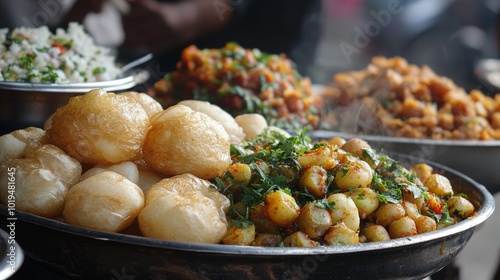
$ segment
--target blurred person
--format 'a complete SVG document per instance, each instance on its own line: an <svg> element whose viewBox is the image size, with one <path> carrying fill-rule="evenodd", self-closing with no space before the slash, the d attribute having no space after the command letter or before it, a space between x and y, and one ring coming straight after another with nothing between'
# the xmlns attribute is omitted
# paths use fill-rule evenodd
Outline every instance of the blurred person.
<svg viewBox="0 0 500 280"><path fill-rule="evenodd" d="M264 52L280 54L284 53L296 63L301 74L307 73L307 69L313 62L316 49L321 33L321 0L292 0L285 2L274 0L184 0L172 1L137 0L129 1L130 7L129 13L123 16L122 20L125 37L121 52L126 55L142 53L150 51L158 55L160 70L165 72L172 71L180 57L182 50L189 45L193 44L200 48L220 48L230 41L236 42L245 48L257 48Z"/></svg>
<svg viewBox="0 0 500 280"><path fill-rule="evenodd" d="M182 50L193 43L199 48L220 48L232 40L245 48L257 48L264 52L279 54L284 53L296 63L300 73L304 75L313 62L316 49L321 33L321 0L292 0L285 2L273 0L124 0L129 6L128 12L123 12L120 25L119 18L110 13L108 8L116 1L100 0L18 0L16 1L2 1L0 11L0 27L12 28L21 26L32 27L47 25L53 30L57 27L66 27L69 22L74 21L83 24L98 44L120 46L120 59L127 61L147 52L156 53L157 63L160 72L172 71L180 57ZM108 12L105 16L102 11Z"/></svg>
<svg viewBox="0 0 500 280"><path fill-rule="evenodd" d="M123 41L123 33L121 29L119 13L108 0L40 0L36 1L30 0L23 0L9 1L5 0L0 2L0 28L7 28L10 30L20 27L26 27L33 28L42 26L46 26L53 31L60 27L67 28L69 22L77 22L83 25L87 32L91 34L97 44L111 47L115 47Z"/></svg>

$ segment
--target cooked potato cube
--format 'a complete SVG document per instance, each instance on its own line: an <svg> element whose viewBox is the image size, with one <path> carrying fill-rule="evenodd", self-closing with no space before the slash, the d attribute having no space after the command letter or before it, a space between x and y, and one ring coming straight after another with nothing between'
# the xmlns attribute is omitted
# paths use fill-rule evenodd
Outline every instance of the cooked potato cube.
<svg viewBox="0 0 500 280"><path fill-rule="evenodd" d="M256 230L255 232L255 227L253 224L249 224L245 227L241 226L230 226L223 238L221 240L223 244L232 245L243 245L248 246L253 245L255 238Z"/></svg>
<svg viewBox="0 0 500 280"><path fill-rule="evenodd" d="M353 200L355 204L358 209L360 218L364 219L376 211L379 206L380 202L378 196L376 192L370 188L360 188L344 193Z"/></svg>
<svg viewBox="0 0 500 280"><path fill-rule="evenodd" d="M415 223L417 230L417 231L419 234L421 233L433 231L437 229L437 225L436 221L432 218L427 216L422 215L415 219Z"/></svg>
<svg viewBox="0 0 500 280"><path fill-rule="evenodd" d="M268 216L271 221L281 227L285 227L292 223L299 215L300 209L296 202L294 198L288 194L280 190L273 192L266 195L265 199L265 203L267 211Z"/></svg>
<svg viewBox="0 0 500 280"><path fill-rule="evenodd" d="M410 217L406 216L405 216L393 222L389 225L388 232L392 239L397 238L408 236L416 235L417 233L417 228L415 223Z"/></svg>
<svg viewBox="0 0 500 280"><path fill-rule="evenodd" d="M358 231L360 226L360 221L359 212L353 200L349 197L342 193L336 193L331 195L327 198L328 202L334 204L334 209L329 211L332 219L332 224L344 223L346 226L354 231Z"/></svg>
<svg viewBox="0 0 500 280"><path fill-rule="evenodd" d="M254 206L250 209L250 216L249 218L251 222L255 225L258 232L262 233L266 233L273 234L278 233L279 228L278 225L271 221L269 217L267 212L267 208L264 203L261 203Z"/></svg>
<svg viewBox="0 0 500 280"><path fill-rule="evenodd" d="M279 234L257 234L255 238L254 246L274 247L277 247L283 240Z"/></svg>
<svg viewBox="0 0 500 280"><path fill-rule="evenodd" d="M304 233L300 231L298 231L286 237L283 241L284 245L287 247L316 247L320 245L320 243L311 239Z"/></svg>
<svg viewBox="0 0 500 280"><path fill-rule="evenodd" d="M395 204L389 203L391 204L386 204L381 206L376 212L376 220L377 224L384 226L386 228L388 228L391 223L404 217L406 214L404 207L400 204Z"/></svg>
<svg viewBox="0 0 500 280"><path fill-rule="evenodd" d="M370 225L365 228L362 233L367 239L370 242L375 242L386 241L391 239L389 234L387 230L383 226L373 224L375 225Z"/></svg>
<svg viewBox="0 0 500 280"><path fill-rule="evenodd" d="M470 216L474 213L475 209L473 204L465 198L461 196L454 196L447 200L447 202L450 215L464 219Z"/></svg>
<svg viewBox="0 0 500 280"><path fill-rule="evenodd" d="M373 178L373 171L368 163L362 160L357 159L353 158L351 161L346 164L339 165L335 174L334 180L338 188L339 188L343 191L348 191L349 189L358 188L368 187L371 183Z"/></svg>
<svg viewBox="0 0 500 280"><path fill-rule="evenodd" d="M416 165L411 168L411 171L415 172L420 181L423 183L427 180L430 175L432 175L433 169L432 167L424 163L421 163Z"/></svg>
<svg viewBox="0 0 500 280"><path fill-rule="evenodd" d="M326 163L329 158L330 158L331 152L330 148L327 146L322 146L316 149L312 150L311 150L301 155L297 158L298 163L300 164L302 168L309 168L313 166L320 166Z"/></svg>
<svg viewBox="0 0 500 280"><path fill-rule="evenodd" d="M359 244L359 237L357 233L351 229L341 222L331 227L327 233L325 234L324 239L327 245L335 246L344 245L352 245Z"/></svg>
<svg viewBox="0 0 500 280"><path fill-rule="evenodd" d="M433 174L428 177L424 183L424 184L428 189L429 191L441 196L453 195L453 189L449 180L449 179L442 175L438 174Z"/></svg>
<svg viewBox="0 0 500 280"><path fill-rule="evenodd" d="M319 198L324 198L326 194L328 182L328 178L326 170L320 166L314 165L304 170L303 174L300 177L299 182L299 186L306 190L310 193L314 195Z"/></svg>
<svg viewBox="0 0 500 280"><path fill-rule="evenodd" d="M364 140L357 138L352 138L348 140L341 146L343 150L359 158L363 157L363 150L365 149L369 149L371 148L369 144Z"/></svg>
<svg viewBox="0 0 500 280"><path fill-rule="evenodd" d="M322 208L318 207L316 202L309 202L301 208L299 216L297 219L297 223L299 230L306 234L313 239L316 238L322 237L331 226L332 224L332 220L330 215L327 209Z"/></svg>

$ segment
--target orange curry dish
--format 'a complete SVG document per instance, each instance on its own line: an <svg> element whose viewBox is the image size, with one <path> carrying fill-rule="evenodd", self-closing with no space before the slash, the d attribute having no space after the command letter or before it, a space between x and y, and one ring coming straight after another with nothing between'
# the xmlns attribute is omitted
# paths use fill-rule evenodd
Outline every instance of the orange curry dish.
<svg viewBox="0 0 500 280"><path fill-rule="evenodd" d="M427 65L421 67L408 63L405 59L398 57L392 58L374 57L369 65L364 69L336 74L333 78L334 87L332 96L326 102L329 110L333 111L328 121L335 129L350 133L380 135L400 137L438 139L476 139L481 140L500 139L500 93L493 97L487 96L478 90L473 90L468 93L448 78L436 75Z"/></svg>
<svg viewBox="0 0 500 280"><path fill-rule="evenodd" d="M310 79L300 75L292 61L283 54L279 55L264 53L257 49L246 49L235 43L230 42L220 49L198 49L194 44L184 49L175 71L169 73L162 79L156 82L153 89L149 90L149 94L157 98L165 108L182 100L193 99L208 101L221 107L234 116L246 113L261 113L270 124L286 129L292 129L299 126L308 126L315 128L319 125L322 97L312 93Z"/></svg>

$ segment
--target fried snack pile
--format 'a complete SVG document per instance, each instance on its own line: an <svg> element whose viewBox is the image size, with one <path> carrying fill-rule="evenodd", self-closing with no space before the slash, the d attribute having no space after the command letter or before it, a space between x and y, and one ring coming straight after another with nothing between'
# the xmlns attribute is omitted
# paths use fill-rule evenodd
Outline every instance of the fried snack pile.
<svg viewBox="0 0 500 280"><path fill-rule="evenodd" d="M234 118L209 102L188 100L164 109L146 93L130 93L117 94L96 89L72 99L47 121L46 130L31 127L0 136L0 202L5 206L15 201L17 210L65 222L72 225L101 231L127 233L167 240L203 243L268 246L309 246L353 244L387 240L435 230L458 222L475 214L475 206L460 194L455 193L449 180L424 163L409 170L385 155L374 151L369 144L359 139L333 139L327 143L313 143L303 134L291 136L284 130L268 124L264 117L258 114L243 114ZM8 181L15 180L15 189Z"/></svg>
<svg viewBox="0 0 500 280"><path fill-rule="evenodd" d="M263 115L270 125L274 125L285 129L308 125L314 128L319 126L319 120L322 103L320 96L312 94L310 80L301 76L292 61L283 55L274 55L261 52L257 49L246 49L235 43L229 43L220 49L199 49L193 45L186 48L183 53L175 71L168 74L156 83L150 94L160 99L164 107L168 107L180 101L188 99L204 100L219 106L234 116L246 113L258 113Z"/></svg>
<svg viewBox="0 0 500 280"><path fill-rule="evenodd" d="M217 244L228 229L225 214L229 205L228 199L211 187L208 180L224 174L231 162L230 153L230 139L239 144L246 135L231 115L224 116L224 125L201 111L222 110L209 102L191 101L186 103L199 111L183 105L178 105L165 109L150 96L144 93L128 92L117 94L96 89L72 98L46 122L45 129L30 127L0 136L0 182L0 202L6 206L15 200L16 210L63 221L72 225L108 232L122 232L134 225L143 236L167 239ZM172 216L158 216L159 211ZM15 189L8 181L15 180ZM198 218L205 223L196 222L192 218ZM191 227L181 227L191 223Z"/></svg>
<svg viewBox="0 0 500 280"><path fill-rule="evenodd" d="M393 58L375 57L367 67L359 71L340 73L334 76L334 98L330 98L327 106L332 109L334 118L329 120L335 129L349 133L381 135L401 137L438 139L477 139L481 140L500 139L500 95L493 97L486 96L478 90L473 90L469 93L455 84L450 79L436 75L428 66L419 67L408 63L405 59L398 57Z"/></svg>

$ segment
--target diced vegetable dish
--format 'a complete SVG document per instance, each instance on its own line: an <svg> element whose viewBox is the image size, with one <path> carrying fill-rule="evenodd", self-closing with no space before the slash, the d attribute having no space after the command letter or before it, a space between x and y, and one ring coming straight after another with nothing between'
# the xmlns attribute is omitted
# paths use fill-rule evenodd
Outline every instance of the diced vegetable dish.
<svg viewBox="0 0 500 280"><path fill-rule="evenodd" d="M67 30L60 28L53 33L45 26L37 28L16 28L11 32L7 29L0 29L0 81L28 82L33 83L67 83L105 81L119 78L120 70L115 64L115 57L111 55L110 49L95 45L93 40L78 23L70 23Z"/></svg>
<svg viewBox="0 0 500 280"><path fill-rule="evenodd" d="M310 80L300 75L293 62L283 54L279 55L264 53L257 49L246 49L235 43L227 43L222 49L199 49L193 45L185 49L175 71L169 73L162 79L157 82L150 93L161 100L163 106L167 107L185 99L205 100L218 105L234 116L245 113L259 113L265 116L270 125L275 125L285 129L307 125L313 127L318 127L322 102L321 97L312 93Z"/></svg>

